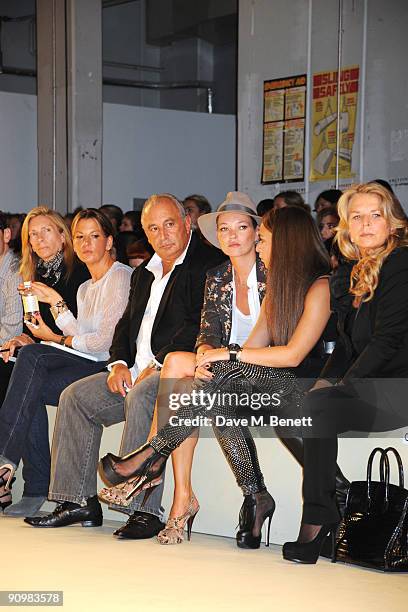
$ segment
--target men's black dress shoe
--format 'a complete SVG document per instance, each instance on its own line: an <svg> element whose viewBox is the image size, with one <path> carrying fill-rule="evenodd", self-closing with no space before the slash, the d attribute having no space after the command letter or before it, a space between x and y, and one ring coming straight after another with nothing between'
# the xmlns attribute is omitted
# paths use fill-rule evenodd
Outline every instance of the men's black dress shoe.
<svg viewBox="0 0 408 612"><path fill-rule="evenodd" d="M95 497L88 498L86 507L70 502L64 502L56 507L52 513L45 516L27 517L23 520L28 524L35 527L62 527L78 523L81 523L83 527L98 527L102 525L103 521L103 516L101 506L96 495Z"/></svg>
<svg viewBox="0 0 408 612"><path fill-rule="evenodd" d="M114 535L120 538L135 539L147 539L156 536L166 525L156 516L146 512L136 511L128 519L127 523L114 532Z"/></svg>

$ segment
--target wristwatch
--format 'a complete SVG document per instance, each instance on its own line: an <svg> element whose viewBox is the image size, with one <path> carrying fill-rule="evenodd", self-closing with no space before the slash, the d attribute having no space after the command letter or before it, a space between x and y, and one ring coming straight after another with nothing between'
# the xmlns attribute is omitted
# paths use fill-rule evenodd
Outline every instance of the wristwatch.
<svg viewBox="0 0 408 612"><path fill-rule="evenodd" d="M159 362L154 359L152 359L149 363L147 367L150 368L160 371L161 370L163 366Z"/></svg>
<svg viewBox="0 0 408 612"><path fill-rule="evenodd" d="M242 349L240 345L232 343L234 344L228 344L229 357L230 361L238 361L238 354Z"/></svg>
<svg viewBox="0 0 408 612"><path fill-rule="evenodd" d="M63 336L65 335L61 336L59 343L60 345L65 346L65 341L66 343L67 336Z"/></svg>

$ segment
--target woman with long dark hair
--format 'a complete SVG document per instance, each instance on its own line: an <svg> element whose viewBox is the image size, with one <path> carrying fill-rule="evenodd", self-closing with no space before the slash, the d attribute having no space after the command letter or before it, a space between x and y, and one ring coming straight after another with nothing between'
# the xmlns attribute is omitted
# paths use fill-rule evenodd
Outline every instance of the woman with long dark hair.
<svg viewBox="0 0 408 612"><path fill-rule="evenodd" d="M406 403L408 383L408 220L399 202L387 189L376 183L356 185L344 193L338 202L339 222L336 239L341 252L348 262L339 267L331 282L333 308L338 314L340 337L335 349L313 390L307 396L304 407L305 414L313 419L313 429L304 442L303 516L299 536L296 542L288 542L283 546L284 559L305 563L316 563L325 538L331 533L333 540L340 517L334 498L334 483L337 452L337 434L349 431L386 431L406 426L408 422Z"/></svg>
<svg viewBox="0 0 408 612"><path fill-rule="evenodd" d="M34 415L40 410L45 411L46 404L57 405L61 392L72 382L101 371L106 364L115 327L125 308L128 298L131 272L130 268L118 262L114 262L110 254L113 241L113 228L108 218L97 209L86 209L77 214L72 225L73 242L76 255L88 268L91 278L79 287L77 297L78 313L76 318L59 292L55 288L37 281L31 283L32 290L41 302L47 304L59 331L55 332L45 323L40 313L35 314L36 326L31 325L32 333L45 341L55 345L31 344L23 346L19 352L0 414L0 495L8 495L8 499L3 497L3 505L11 502L11 496L8 492L13 474L23 454ZM23 260L23 279L34 273L30 258ZM39 492L35 491L33 497L39 498Z"/></svg>
<svg viewBox="0 0 408 612"><path fill-rule="evenodd" d="M268 213L264 218L260 230L259 253L268 269L267 292L256 326L242 348L235 344L205 352L197 361L198 367L211 367L210 380L202 389L209 394L219 391L247 392L260 391L279 395L281 407L298 412L303 390L297 380L297 376L306 377L316 373L315 358L322 364L320 351L315 357L314 349L321 345L321 337L330 315L328 279L329 263L327 254L311 216L304 210L289 207ZM109 489L101 491L102 498L115 494L127 497L157 484L164 469L167 458L193 430L186 419L205 414L214 417L219 414L234 417L237 413L237 406L214 405L211 413L205 400L203 405L178 408L179 425L170 423L164 427L144 446L120 461L108 454L100 465L108 481L112 471L123 480L129 479L125 486L119 485L114 493ZM225 455L245 496L237 539L239 547L259 548L263 521L271 519L276 503L266 490L252 437L247 425L216 427L216 433Z"/></svg>

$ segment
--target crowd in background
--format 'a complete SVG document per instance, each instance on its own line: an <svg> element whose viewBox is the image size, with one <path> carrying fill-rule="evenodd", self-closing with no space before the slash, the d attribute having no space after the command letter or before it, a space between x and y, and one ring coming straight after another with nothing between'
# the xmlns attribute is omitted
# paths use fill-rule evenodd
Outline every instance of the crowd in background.
<svg viewBox="0 0 408 612"><path fill-rule="evenodd" d="M112 223L114 234L114 242L111 253L114 259L133 268L152 256L153 251L147 239L141 223L141 211L130 210L125 213L119 206L112 204L105 204L99 207ZM315 218L322 238L335 266L338 252L332 244L334 229L338 223L337 203L343 192L338 189L323 190L316 198L313 208ZM260 201L257 206L257 213L261 217L271 209L277 209L288 206L293 206L301 208L312 214L311 206L305 202L301 194L296 191L288 190L280 192L272 198L267 198ZM199 232L197 221L199 216L210 213L212 209L210 202L204 195L190 194L182 200L186 213L190 216L194 230ZM21 228L27 213L5 213L11 233L10 248L17 253L21 253ZM63 216L65 222L69 229L75 216L83 207L79 207ZM393 194L395 194L389 182L383 179L374 179Z"/></svg>

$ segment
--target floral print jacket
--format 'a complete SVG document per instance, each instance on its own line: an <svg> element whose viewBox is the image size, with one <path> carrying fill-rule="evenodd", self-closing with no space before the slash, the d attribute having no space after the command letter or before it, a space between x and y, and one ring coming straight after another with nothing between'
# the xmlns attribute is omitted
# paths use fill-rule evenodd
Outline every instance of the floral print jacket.
<svg viewBox="0 0 408 612"><path fill-rule="evenodd" d="M196 348L203 344L208 344L216 348L223 346L228 346L231 331L232 319L233 275L231 263L229 259L228 261L214 269L210 270L207 274L204 297L204 303L201 313L200 332L196 344ZM259 296L261 304L265 295L266 287L266 272L265 267L257 255L256 266Z"/></svg>

